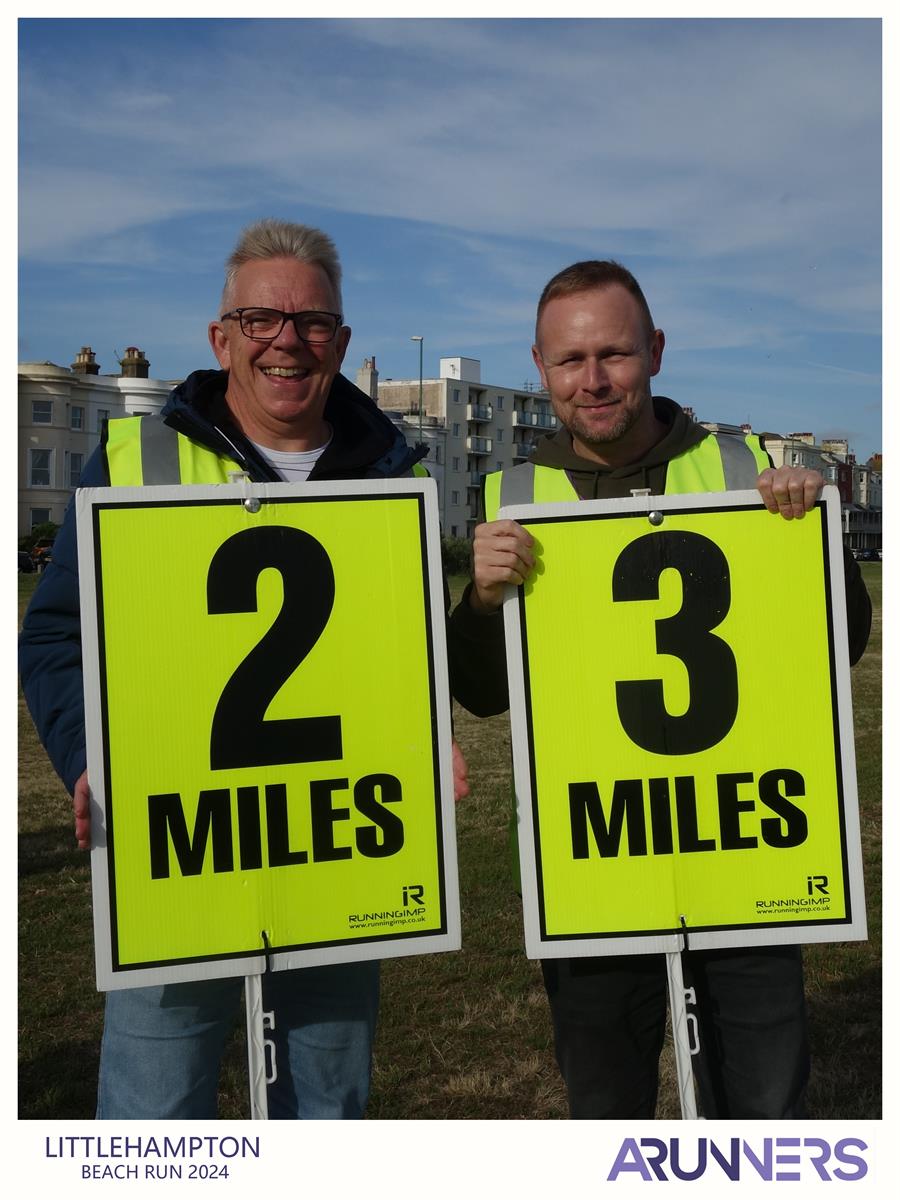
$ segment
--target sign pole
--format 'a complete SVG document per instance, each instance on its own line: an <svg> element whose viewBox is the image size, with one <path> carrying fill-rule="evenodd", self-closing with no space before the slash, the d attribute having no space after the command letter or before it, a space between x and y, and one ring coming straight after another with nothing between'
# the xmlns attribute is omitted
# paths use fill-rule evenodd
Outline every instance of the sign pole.
<svg viewBox="0 0 900 1200"><path fill-rule="evenodd" d="M268 1120L266 1081L266 1065L262 992L262 977L258 974L245 976L245 1002L247 1026L248 1069L250 1088L251 1120Z"/></svg>
<svg viewBox="0 0 900 1200"><path fill-rule="evenodd" d="M680 952L668 952L666 957L669 997L679 1096L681 1105L682 1119L689 1120L698 1119L691 1061L691 1055L682 966Z"/></svg>

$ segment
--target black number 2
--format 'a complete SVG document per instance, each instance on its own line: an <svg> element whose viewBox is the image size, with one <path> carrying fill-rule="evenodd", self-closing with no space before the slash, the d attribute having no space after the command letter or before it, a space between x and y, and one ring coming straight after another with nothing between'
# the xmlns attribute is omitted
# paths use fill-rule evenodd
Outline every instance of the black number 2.
<svg viewBox="0 0 900 1200"><path fill-rule="evenodd" d="M682 579L683 604L675 615L656 621L656 652L676 656L685 664L689 679L689 707L682 716L672 716L666 709L662 679L616 681L617 705L621 724L631 740L644 749L659 754L689 754L708 749L723 739L732 727L738 712L738 682L736 662L730 646L712 631L726 617L731 601L729 565L720 548L707 537L688 531L661 531L635 539L621 552L613 570L613 601L659 599L659 577L667 566L677 569Z"/></svg>
<svg viewBox="0 0 900 1200"><path fill-rule="evenodd" d="M214 554L207 577L207 605L210 615L257 611L257 580L262 570L271 567L279 571L283 582L283 605L269 630L237 667L221 693L212 722L210 746L211 768L222 769L329 760L342 758L341 719L339 715L266 720L264 716L273 697L318 641L331 615L335 594L334 571L325 549L312 535L293 527L269 526L243 530L227 539Z"/></svg>

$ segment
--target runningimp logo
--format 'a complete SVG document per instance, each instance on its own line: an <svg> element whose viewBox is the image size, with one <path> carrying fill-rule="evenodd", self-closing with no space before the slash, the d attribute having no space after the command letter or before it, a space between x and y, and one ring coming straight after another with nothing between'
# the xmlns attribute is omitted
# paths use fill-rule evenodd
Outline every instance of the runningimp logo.
<svg viewBox="0 0 900 1200"><path fill-rule="evenodd" d="M813 895L814 890L828 896L828 877L825 875L812 875L807 877L807 891L809 896Z"/></svg>
<svg viewBox="0 0 900 1200"><path fill-rule="evenodd" d="M752 1141L736 1137L721 1141L705 1138L662 1138L624 1138L607 1177L608 1181L639 1178L644 1181L695 1180L709 1173L713 1178L722 1174L729 1180L758 1179L768 1182L811 1180L859 1181L868 1174L868 1166L864 1154L870 1148L862 1140L850 1137L831 1143L819 1137L767 1137Z"/></svg>
<svg viewBox="0 0 900 1200"><path fill-rule="evenodd" d="M403 887L402 892L403 902L404 908L421 907L425 907L424 894L424 885L407 885Z"/></svg>

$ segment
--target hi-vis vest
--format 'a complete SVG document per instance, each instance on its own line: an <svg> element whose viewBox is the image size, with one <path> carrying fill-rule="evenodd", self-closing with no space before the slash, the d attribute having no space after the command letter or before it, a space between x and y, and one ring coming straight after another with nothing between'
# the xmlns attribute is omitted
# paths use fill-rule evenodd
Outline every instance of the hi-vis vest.
<svg viewBox="0 0 900 1200"><path fill-rule="evenodd" d="M173 483L194 484L228 483L233 481L232 477L244 475L244 470L238 463L206 447L173 429L156 416L136 416L109 420L107 428L106 452L110 483L114 486L136 486ZM428 476L428 471L417 462L410 472L415 476Z"/></svg>
<svg viewBox="0 0 900 1200"><path fill-rule="evenodd" d="M716 433L707 437L667 463L665 490L666 495L724 491L755 488L758 473L772 465L759 437L751 434L743 438L730 434ZM505 470L486 475L484 483L485 520L495 520L499 507L514 504L564 502L578 499L578 495L565 470L526 462Z"/></svg>

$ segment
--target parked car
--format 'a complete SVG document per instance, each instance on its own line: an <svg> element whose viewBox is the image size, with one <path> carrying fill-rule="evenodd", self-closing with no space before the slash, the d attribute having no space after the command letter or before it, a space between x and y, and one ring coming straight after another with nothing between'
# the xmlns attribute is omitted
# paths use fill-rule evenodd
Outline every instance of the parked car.
<svg viewBox="0 0 900 1200"><path fill-rule="evenodd" d="M859 550L856 555L859 561L878 561L878 554L876 550L867 548Z"/></svg>
<svg viewBox="0 0 900 1200"><path fill-rule="evenodd" d="M52 558L53 538L42 538L37 541L32 549L31 554L34 563L39 572Z"/></svg>
<svg viewBox="0 0 900 1200"><path fill-rule="evenodd" d="M35 569L34 563L28 551L18 550L18 570L24 573L33 573Z"/></svg>

